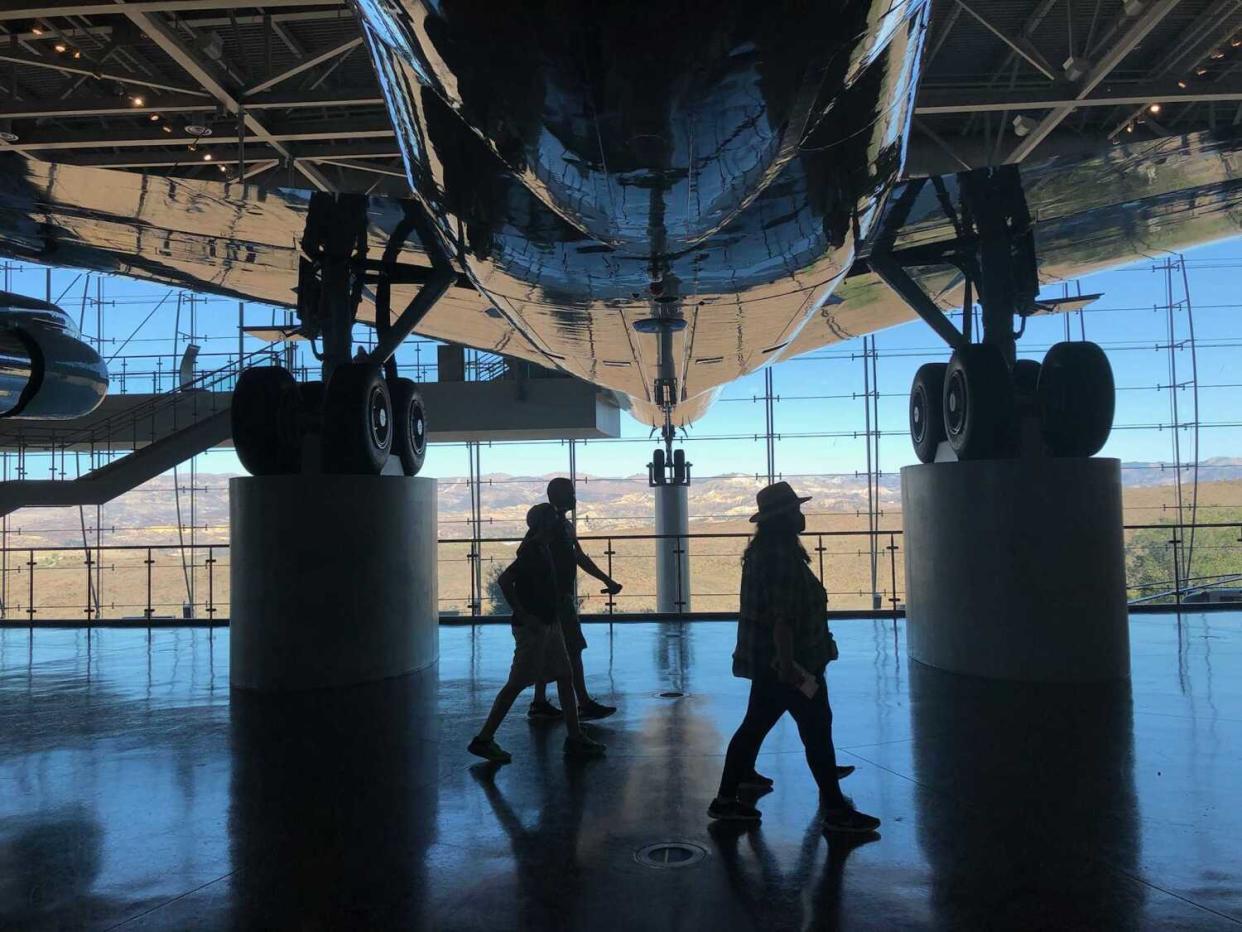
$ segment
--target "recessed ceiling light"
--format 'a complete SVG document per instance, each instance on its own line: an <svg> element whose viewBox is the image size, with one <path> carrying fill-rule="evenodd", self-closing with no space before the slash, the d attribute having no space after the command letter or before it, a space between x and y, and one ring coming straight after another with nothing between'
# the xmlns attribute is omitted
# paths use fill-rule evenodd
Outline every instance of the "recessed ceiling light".
<svg viewBox="0 0 1242 932"><path fill-rule="evenodd" d="M206 137L211 136L213 132L211 128L202 124L194 124L193 123L185 125L185 132L189 135L200 139Z"/></svg>
<svg viewBox="0 0 1242 932"><path fill-rule="evenodd" d="M10 126L0 126L0 141L8 144L12 144L18 142L20 137L15 133L12 130Z"/></svg>

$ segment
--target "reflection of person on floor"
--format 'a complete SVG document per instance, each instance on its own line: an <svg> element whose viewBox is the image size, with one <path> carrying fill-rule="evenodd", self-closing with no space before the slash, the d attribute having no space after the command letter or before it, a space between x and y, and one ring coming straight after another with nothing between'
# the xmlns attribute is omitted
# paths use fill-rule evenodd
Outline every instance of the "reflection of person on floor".
<svg viewBox="0 0 1242 932"><path fill-rule="evenodd" d="M585 681L582 654L587 645L578 615L574 583L578 568L604 584L606 594L615 595L624 588L597 566L583 550L576 537L573 525L565 515L576 508L576 496L573 483L567 478L559 477L550 481L547 488L548 499L559 517L558 531L550 546L559 584L562 588L560 597L559 618L571 664L580 718L584 720L601 719L616 713L616 708L596 702L588 694ZM538 682L528 716L533 719L558 719L563 713L546 699L546 682Z"/></svg>
<svg viewBox="0 0 1242 932"><path fill-rule="evenodd" d="M494 765L478 764L469 768L488 800L498 821L510 840L518 885L518 929L566 929L587 927L576 914L575 902L581 882L578 860L578 836L585 804L584 764L575 762L565 764L567 786L559 793L551 770L541 773L538 782L544 795L536 824L528 829L492 778L496 769Z"/></svg>
<svg viewBox="0 0 1242 932"><path fill-rule="evenodd" d="M824 671L837 652L826 622L826 591L809 566L809 557L798 538L807 526L800 507L805 501L785 481L763 488L757 495L758 511L750 520L758 526L743 559L737 644L733 657L733 675L752 680L746 715L729 745L718 794L708 809L711 818L757 822L762 817L758 809L737 797L741 790L765 792L772 784L754 770L763 740L786 711L795 719L811 771L818 785L826 830L871 833L881 824L878 819L857 811L841 791L832 734L832 717Z"/></svg>
<svg viewBox="0 0 1242 932"><path fill-rule="evenodd" d="M512 758L493 738L519 693L537 681L555 680L562 705L568 733L564 745L565 754L579 756L598 756L604 752L604 746L583 734L580 728L571 679L571 668L561 628L557 622L558 588L555 578L555 567L548 546L557 533L560 519L551 504L543 503L532 507L527 515L528 534L517 550L517 558L500 576L498 582L513 612L514 656L508 680L499 692L483 728L467 747L470 752L495 763L508 763Z"/></svg>
<svg viewBox="0 0 1242 932"><path fill-rule="evenodd" d="M821 838L821 822L813 818L804 835L796 862L790 871L782 872L775 856L766 844L761 830L746 831L736 824L716 822L708 829L714 840L730 886L739 901L739 905L755 928L837 929L841 924L841 895L846 861L852 850L881 838L877 833L831 836L818 887L814 886L813 869ZM759 876L754 879L746 869L737 845L742 834L746 835L748 845L755 856ZM807 904L810 909L810 917L790 915L791 904Z"/></svg>

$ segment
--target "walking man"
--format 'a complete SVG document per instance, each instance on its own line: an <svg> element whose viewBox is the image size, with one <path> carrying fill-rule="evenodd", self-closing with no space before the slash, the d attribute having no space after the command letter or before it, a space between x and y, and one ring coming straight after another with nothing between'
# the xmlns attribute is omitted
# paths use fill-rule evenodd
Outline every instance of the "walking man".
<svg viewBox="0 0 1242 932"><path fill-rule="evenodd" d="M576 537L573 525L566 515L576 508L576 496L573 483L568 478L558 477L550 481L547 487L548 502L555 508L559 519L559 528L549 546L556 573L557 585L563 589L559 594L559 618L570 660L574 688L578 702L578 715L581 720L603 719L615 713L617 708L597 702L589 696L585 682L582 653L587 646L578 615L574 584L578 568L603 583L608 594L615 595L624 588L597 566L582 549ZM555 720L564 714L547 700L545 682L538 682L528 716L535 720Z"/></svg>

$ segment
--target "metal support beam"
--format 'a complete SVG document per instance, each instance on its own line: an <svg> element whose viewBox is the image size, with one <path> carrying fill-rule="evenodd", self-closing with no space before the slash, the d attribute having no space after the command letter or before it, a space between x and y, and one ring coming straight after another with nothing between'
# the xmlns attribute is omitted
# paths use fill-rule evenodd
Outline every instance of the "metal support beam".
<svg viewBox="0 0 1242 932"><path fill-rule="evenodd" d="M128 3L122 7L131 21L141 29L168 55L231 113L240 115L244 128L260 141L266 143L285 159L292 159L294 154L272 135L254 114L246 111L241 101L217 79L214 75L164 22L144 12L136 12ZM308 164L297 164L298 169L320 191L331 191L334 185L316 168Z"/></svg>
<svg viewBox="0 0 1242 932"><path fill-rule="evenodd" d="M1132 22L1100 58L1084 78L1076 96L1076 100L1086 99L1095 89L1143 40L1162 20L1178 6L1178 0L1157 0ZM1006 161L1012 163L1021 163L1054 130L1076 109L1075 103L1058 107L1050 112L1011 152Z"/></svg>
<svg viewBox="0 0 1242 932"><path fill-rule="evenodd" d="M956 0L957 6L967 13L1037 70L1046 76L1050 80L1056 81L1058 76L1025 36L1015 38L1010 36L993 24L985 17L962 0Z"/></svg>
<svg viewBox="0 0 1242 932"><path fill-rule="evenodd" d="M280 83L330 60L346 53L361 45L363 40L359 36L320 54L308 59L285 71L280 73L245 91L244 96L248 107L250 97L261 93Z"/></svg>
<svg viewBox="0 0 1242 932"><path fill-rule="evenodd" d="M953 90L927 87L920 93L915 112L916 116L941 115L986 112L1036 110L1052 110L1063 107L1075 109L1091 107L1142 106L1155 102L1166 104L1242 101L1242 86L1179 88L1175 82L1137 85L1081 99L1074 95L1042 92Z"/></svg>
<svg viewBox="0 0 1242 932"><path fill-rule="evenodd" d="M218 109L219 104L206 94L175 93L149 99L145 108L136 108L125 98L49 100L34 100L0 103L0 118L23 119L96 117L158 113L212 112ZM353 109L383 106L383 97L374 89L359 89L310 94L295 92L284 92L245 98L246 110ZM111 145L110 139L100 132L101 145Z"/></svg>
<svg viewBox="0 0 1242 932"><path fill-rule="evenodd" d="M140 13L182 12L228 10L236 7L236 0L135 0L127 3L121 0L114 2L99 2L25 5L0 11L0 21L54 17L131 14L135 12ZM263 0L262 7L268 9L287 7L344 7L343 0Z"/></svg>
<svg viewBox="0 0 1242 932"><path fill-rule="evenodd" d="M97 133L87 136L74 133L46 134L40 137L24 138L12 147L19 151L64 151L110 147L114 148L179 147L190 145L215 153L215 147L223 145L235 145L242 141L267 143L284 158L297 158L280 144L288 142L379 139L392 139L394 134L391 128L380 128L371 121L361 126L338 125L334 126L327 123L288 127L246 136L244 141L236 132L215 134L201 139L179 130L169 133L144 129L132 131L132 135L108 137Z"/></svg>
<svg viewBox="0 0 1242 932"><path fill-rule="evenodd" d="M169 149L163 152L124 151L109 153L86 153L66 152L56 158L58 162L93 167L141 169L146 168L169 168L186 165L184 150ZM302 162L322 157L335 158L388 160L401 157L394 144L385 143L332 146L327 144L309 144L301 147L295 161ZM261 160L277 158L278 154L269 147L251 139L245 148L245 163L249 165ZM236 145L219 147L219 152L212 151L215 164L236 164L239 160ZM7 144L0 144L7 148L12 148ZM30 153L20 153L28 157Z"/></svg>
<svg viewBox="0 0 1242 932"><path fill-rule="evenodd" d="M39 59L17 54L10 51L1 51L0 62L7 62L27 67L56 71L67 74L80 75L105 80L113 80L124 84L163 90L196 97L209 98L209 94L195 88L152 81L129 73L104 71L100 69L91 67L89 63L74 64L72 59Z"/></svg>

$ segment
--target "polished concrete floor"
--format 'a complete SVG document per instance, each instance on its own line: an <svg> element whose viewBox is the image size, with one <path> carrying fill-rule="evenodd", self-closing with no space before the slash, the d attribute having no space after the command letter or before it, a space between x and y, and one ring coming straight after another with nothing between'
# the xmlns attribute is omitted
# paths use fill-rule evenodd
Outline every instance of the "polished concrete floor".
<svg viewBox="0 0 1242 932"><path fill-rule="evenodd" d="M763 826L750 832L709 825L704 813L718 779L724 746L744 707L745 685L729 676L730 624L589 626L587 664L591 688L622 711L594 731L609 747L608 759L571 766L561 757L561 731L513 717L498 736L516 761L494 772L464 751L507 670L512 642L506 627L443 629L439 669L427 676L277 702L229 696L227 631L0 631L0 928L482 929L703 930L846 927L987 928L1213 928L1242 924L1242 615L1142 616L1133 622L1134 679L1129 689L1056 689L1008 686L941 675L907 661L901 627L863 620L835 625L843 659L829 671L841 758L859 768L846 784L861 807L884 818L880 839L850 847L823 837L816 819L814 790L793 726L784 721L766 743L760 765L778 784L761 802ZM656 868L636 862L635 850L659 842L686 842L705 853L689 866Z"/></svg>

